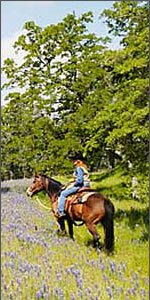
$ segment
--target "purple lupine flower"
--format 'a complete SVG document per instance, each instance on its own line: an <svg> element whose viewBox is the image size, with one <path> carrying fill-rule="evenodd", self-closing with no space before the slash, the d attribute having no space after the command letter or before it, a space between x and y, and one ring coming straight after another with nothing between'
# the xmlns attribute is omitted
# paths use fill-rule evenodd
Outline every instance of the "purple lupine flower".
<svg viewBox="0 0 150 300"><path fill-rule="evenodd" d="M45 294L46 291L46 287L45 282L42 286L42 289Z"/></svg>
<svg viewBox="0 0 150 300"><path fill-rule="evenodd" d="M60 281L61 281L62 277L60 273L56 273L57 280Z"/></svg>
<svg viewBox="0 0 150 300"><path fill-rule="evenodd" d="M89 288L88 286L86 290L88 294L92 294L92 291L90 287Z"/></svg>
<svg viewBox="0 0 150 300"><path fill-rule="evenodd" d="M76 277L78 277L80 275L80 271L78 270L72 270L72 274Z"/></svg>
<svg viewBox="0 0 150 300"><path fill-rule="evenodd" d="M118 270L118 275L121 280L124 280L124 278L121 270Z"/></svg>
<svg viewBox="0 0 150 300"><path fill-rule="evenodd" d="M135 297L136 293L136 287L134 285L131 289L131 292Z"/></svg>
<svg viewBox="0 0 150 300"><path fill-rule="evenodd" d="M8 287L5 283L4 286L4 290L8 290Z"/></svg>
<svg viewBox="0 0 150 300"><path fill-rule="evenodd" d="M126 294L127 296L131 294L131 291L129 287L126 292Z"/></svg>
<svg viewBox="0 0 150 300"><path fill-rule="evenodd" d="M132 276L134 280L137 280L138 278L138 276L136 272L134 272L133 276Z"/></svg>
<svg viewBox="0 0 150 300"><path fill-rule="evenodd" d="M110 298L114 297L113 296L113 293L111 287L109 286L105 288L107 289L106 290Z"/></svg>
<svg viewBox="0 0 150 300"><path fill-rule="evenodd" d="M70 300L76 300L76 297L75 296L71 291L70 296Z"/></svg>
<svg viewBox="0 0 150 300"><path fill-rule="evenodd" d="M104 281L109 281L108 276L104 274L103 273L102 277Z"/></svg>
<svg viewBox="0 0 150 300"><path fill-rule="evenodd" d="M106 267L104 263L103 262L100 266L100 268L103 272L106 268Z"/></svg>
<svg viewBox="0 0 150 300"><path fill-rule="evenodd" d="M122 261L121 266L123 271L127 270L126 269L126 263L123 263Z"/></svg>
<svg viewBox="0 0 150 300"><path fill-rule="evenodd" d="M81 289L83 289L83 279L81 277L77 277L76 280L77 286Z"/></svg>
<svg viewBox="0 0 150 300"><path fill-rule="evenodd" d="M79 289L78 291L78 294L79 298L82 298L82 293Z"/></svg>
<svg viewBox="0 0 150 300"><path fill-rule="evenodd" d="M99 248L97 248L97 254L100 255L101 253L101 249Z"/></svg>
<svg viewBox="0 0 150 300"><path fill-rule="evenodd" d="M115 272L117 268L116 265L114 261L110 261L110 269L113 274Z"/></svg>
<svg viewBox="0 0 150 300"><path fill-rule="evenodd" d="M17 282L19 286L21 283L21 279L19 278L17 278Z"/></svg>
<svg viewBox="0 0 150 300"><path fill-rule="evenodd" d="M37 291L36 295L36 299L40 299L41 298L43 294L41 290Z"/></svg>
<svg viewBox="0 0 150 300"><path fill-rule="evenodd" d="M147 297L146 296L146 292L144 288L142 288L141 287L140 292L143 298Z"/></svg>
<svg viewBox="0 0 150 300"><path fill-rule="evenodd" d="M55 288L54 293L54 297L58 297L59 295L60 299L64 300L62 299L64 299L64 295L63 290L59 288Z"/></svg>

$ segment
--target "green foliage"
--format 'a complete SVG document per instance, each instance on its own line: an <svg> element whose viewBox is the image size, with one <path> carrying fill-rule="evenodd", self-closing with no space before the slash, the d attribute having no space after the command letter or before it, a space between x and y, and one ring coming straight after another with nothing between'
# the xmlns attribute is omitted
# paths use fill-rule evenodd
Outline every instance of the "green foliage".
<svg viewBox="0 0 150 300"><path fill-rule="evenodd" d="M148 139L148 99L147 95L148 89L148 5L146 4L140 5L136 2L117 1L114 5L114 10L105 10L102 15L106 17L110 30L119 36L122 32L124 35L123 39L120 42L124 47L114 52L106 51L105 53L104 68L109 71L112 89L112 99L110 99L110 103L104 104L103 110L97 113L97 114L90 124L92 136L87 146L89 147L99 145L99 141L103 139L103 145L115 150L119 151L124 161L131 161L136 172L147 173Z"/></svg>
<svg viewBox="0 0 150 300"><path fill-rule="evenodd" d="M107 195L108 198L112 199L112 201L119 200L117 201L130 200L131 198L131 187L130 176L121 168L116 167L112 172L111 170L111 172L106 169L104 169L100 172L96 172L91 174L92 186L98 191L103 194Z"/></svg>
<svg viewBox="0 0 150 300"><path fill-rule="evenodd" d="M148 203L149 195L149 186L148 181L149 183L148 176L146 177L142 175L144 174L142 174L138 176L137 194L139 195L140 201L144 203Z"/></svg>
<svg viewBox="0 0 150 300"><path fill-rule="evenodd" d="M75 13L69 13L60 23L52 24L42 28L30 20L24 24L25 33L18 38L14 45L16 52L24 51L24 61L18 66L13 59L5 59L2 70L7 77L7 81L3 88L14 88L14 92L8 93L7 97L8 103L2 108L2 178L6 178L7 173L15 178L26 176L31 176L35 169L50 174L68 174L72 167L70 162L67 158L70 150L82 151L86 156L90 170L97 170L103 166L114 168L119 163L127 170L128 160L132 163L134 173L145 178L148 172L147 162L148 150L148 101L147 97L148 87L148 6L146 2L126 1L115 1L111 10L105 10L100 17L104 17L110 33L120 37L120 43L121 47L117 50L110 50L108 44L110 37L98 37L87 30L87 24L93 21L93 12L86 12L77 18Z"/></svg>

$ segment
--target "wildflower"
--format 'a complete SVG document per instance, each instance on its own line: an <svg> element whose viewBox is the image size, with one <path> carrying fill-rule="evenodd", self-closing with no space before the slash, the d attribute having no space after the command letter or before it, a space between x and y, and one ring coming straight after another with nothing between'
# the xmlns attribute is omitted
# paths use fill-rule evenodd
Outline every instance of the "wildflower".
<svg viewBox="0 0 150 300"><path fill-rule="evenodd" d="M103 262L100 266L100 268L103 272L106 268L106 267Z"/></svg>
<svg viewBox="0 0 150 300"><path fill-rule="evenodd" d="M97 254L100 254L101 252L100 248L97 248Z"/></svg>
<svg viewBox="0 0 150 300"><path fill-rule="evenodd" d="M56 287L54 291L54 297L60 297L60 299L64 299L64 294L62 289Z"/></svg>
<svg viewBox="0 0 150 300"><path fill-rule="evenodd" d="M61 281L62 277L60 273L57 273L56 276L58 281Z"/></svg>
<svg viewBox="0 0 150 300"><path fill-rule="evenodd" d="M105 288L107 289L106 290L110 298L114 297L113 296L112 290L109 286Z"/></svg>
<svg viewBox="0 0 150 300"><path fill-rule="evenodd" d="M118 275L121 280L124 280L123 275L121 270L118 270Z"/></svg>
<svg viewBox="0 0 150 300"><path fill-rule="evenodd" d="M5 283L4 286L4 290L8 290L8 287Z"/></svg>
<svg viewBox="0 0 150 300"><path fill-rule="evenodd" d="M20 278L17 278L17 282L19 286L21 283L21 282Z"/></svg>
<svg viewBox="0 0 150 300"><path fill-rule="evenodd" d="M136 293L136 287L134 285L131 289L131 292L135 297Z"/></svg>
<svg viewBox="0 0 150 300"><path fill-rule="evenodd" d="M36 299L40 299L42 296L42 292L39 290L36 294Z"/></svg>
<svg viewBox="0 0 150 300"><path fill-rule="evenodd" d="M46 291L46 286L47 285L43 284L42 289L45 294Z"/></svg>
<svg viewBox="0 0 150 300"><path fill-rule="evenodd" d="M92 291L90 287L87 287L87 292L88 294L92 294Z"/></svg>
<svg viewBox="0 0 150 300"><path fill-rule="evenodd" d="M70 300L76 300L76 297L75 296L71 291L70 296Z"/></svg>
<svg viewBox="0 0 150 300"><path fill-rule="evenodd" d="M144 288L142 288L141 287L140 292L144 299L146 296L146 292Z"/></svg>
<svg viewBox="0 0 150 300"><path fill-rule="evenodd" d="M128 288L126 294L127 296L131 294L131 292L130 288Z"/></svg>
<svg viewBox="0 0 150 300"><path fill-rule="evenodd" d="M79 289L78 294L79 298L82 298L82 293Z"/></svg>
<svg viewBox="0 0 150 300"><path fill-rule="evenodd" d="M83 279L81 277L77 277L76 279L77 285L80 289L83 289Z"/></svg>
<svg viewBox="0 0 150 300"><path fill-rule="evenodd" d="M136 272L135 272L132 277L133 277L134 280L137 280L138 278L138 276Z"/></svg>
<svg viewBox="0 0 150 300"><path fill-rule="evenodd" d="M125 271L126 269L126 264L125 263L121 263L122 270Z"/></svg>
<svg viewBox="0 0 150 300"><path fill-rule="evenodd" d="M114 261L110 261L110 269L113 274L116 270L116 263L115 265Z"/></svg>

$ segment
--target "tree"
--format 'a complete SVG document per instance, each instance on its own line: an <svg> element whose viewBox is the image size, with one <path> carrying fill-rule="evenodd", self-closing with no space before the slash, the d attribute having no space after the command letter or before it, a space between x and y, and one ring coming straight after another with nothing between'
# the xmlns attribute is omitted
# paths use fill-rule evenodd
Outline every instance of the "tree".
<svg viewBox="0 0 150 300"><path fill-rule="evenodd" d="M104 56L104 67L110 74L112 90L112 100L105 106L104 104L103 110L97 114L93 120L88 126L92 136L90 140L87 144L87 149L93 145L93 148L98 147L100 141L103 139L103 144L114 152L119 151L125 162L130 160L133 165L135 172L143 173L147 172L148 143L148 68L148 5L147 3L132 1L128 2L124 1L118 1L114 3L112 10L105 10L102 14L105 18L111 33L122 37L121 42L122 48L115 51L105 51Z"/></svg>
<svg viewBox="0 0 150 300"><path fill-rule="evenodd" d="M92 12L88 12L77 18L74 13L68 15L58 24L48 26L43 29L31 21L25 23L26 33L18 38L15 44L16 51L25 50L25 55L23 63L19 65L9 58L5 61L3 69L9 81L3 86L8 87L21 88L20 92L9 93L7 97L9 102L3 110L2 115L3 149L3 166L5 170L12 170L16 177L28 173L32 173L35 168L50 173L69 172L71 166L67 158L69 150L80 150L86 155L91 169L100 167L103 162L114 167L117 162L127 165L129 159L133 166L133 172L146 175L147 171L148 139L148 105L147 101L148 83L148 6L147 2L125 1L116 1L111 10L104 10L101 17L105 17L105 21L111 34L120 37L121 48L113 51L107 47L108 38L99 38L94 34L89 33L86 27L87 23L93 21Z"/></svg>
<svg viewBox="0 0 150 300"><path fill-rule="evenodd" d="M4 111L4 128L10 132L11 139L7 151L9 153L13 151L13 155L10 159L13 163L11 167L14 171L14 160L17 167L22 174L21 168L33 169L37 165L43 167L43 170L61 169L65 166L64 159L71 148L77 148L84 147L83 133L74 136L75 128L76 112L80 111L85 100L96 88L98 79L102 76L101 72L96 72L98 58L101 53L104 49L105 40L97 38L94 34L87 33L86 24L93 21L93 16L90 11L77 18L74 13L66 16L63 21L55 25L49 25L43 29L31 21L25 23L26 34L21 35L15 43L16 51L24 50L25 54L23 63L19 66L12 60L8 58L4 63L3 69L8 80L4 87L22 88L23 92L9 93L7 97L9 101L7 107ZM71 120L74 130L68 126ZM4 151L4 162L5 160L5 149ZM6 118L9 121L5 123Z"/></svg>

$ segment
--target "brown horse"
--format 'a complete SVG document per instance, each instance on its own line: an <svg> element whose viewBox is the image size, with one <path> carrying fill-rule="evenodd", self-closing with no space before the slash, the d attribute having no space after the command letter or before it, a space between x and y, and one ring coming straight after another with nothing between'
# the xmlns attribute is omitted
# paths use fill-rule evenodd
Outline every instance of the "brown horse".
<svg viewBox="0 0 150 300"><path fill-rule="evenodd" d="M77 221L82 221L82 224L85 224L89 231L92 235L94 240L94 246L100 248L100 243L99 241L100 237L98 233L96 228L96 224L100 222L103 225L105 237L104 242L105 248L108 252L112 252L114 248L114 206L110 200L95 191L90 190L86 191L87 190L83 191L83 188L77 192L78 193L71 196L76 200L70 200L66 201L66 208L65 206L66 214L65 218L57 218L58 197L63 187L61 183L45 175L40 175L36 174L33 182L27 190L27 195L31 197L44 189L50 197L52 205L52 210L60 228L60 231L64 233L65 231L65 225L64 220L66 219L68 224L69 234L73 240L73 224L77 225ZM84 202L77 201L76 194L81 198L84 194Z"/></svg>

